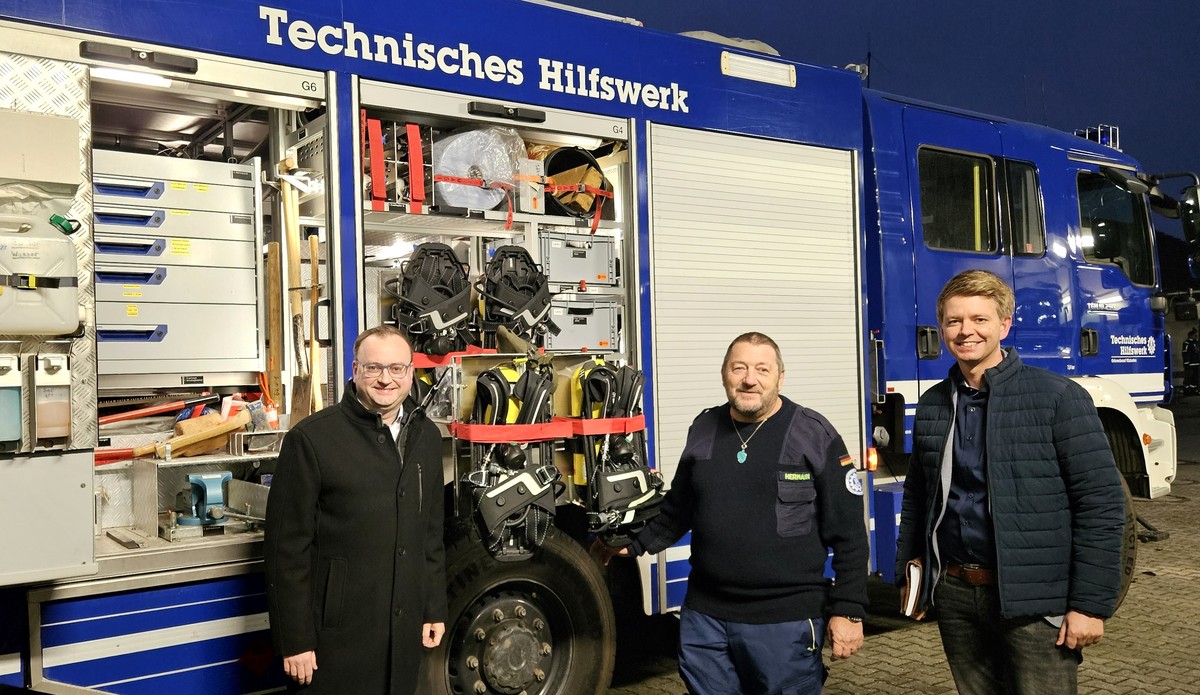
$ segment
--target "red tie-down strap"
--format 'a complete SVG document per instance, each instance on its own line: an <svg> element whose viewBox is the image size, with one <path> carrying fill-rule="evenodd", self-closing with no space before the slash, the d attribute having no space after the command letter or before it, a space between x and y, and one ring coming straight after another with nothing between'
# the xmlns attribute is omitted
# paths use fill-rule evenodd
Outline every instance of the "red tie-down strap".
<svg viewBox="0 0 1200 695"><path fill-rule="evenodd" d="M365 122L367 137L366 141L370 157L371 179L371 209L375 211L382 211L386 209L386 193L387 177L384 156L382 132L382 125L379 119L368 118Z"/></svg>
<svg viewBox="0 0 1200 695"><path fill-rule="evenodd" d="M514 188L513 184L502 181L488 181L478 178L472 178L435 174L432 179L436 182L443 182L504 191L507 211L505 230L511 230L513 221L513 201L512 192Z"/></svg>
<svg viewBox="0 0 1200 695"><path fill-rule="evenodd" d="M410 204L410 211L417 214L421 214L425 198L424 175L424 157L421 142L419 126L414 123L407 123L406 128L406 135L408 147L408 166L409 176L408 189Z"/></svg>
<svg viewBox="0 0 1200 695"><path fill-rule="evenodd" d="M596 198L594 212L592 216L591 234L595 235L601 217L604 200L613 197L613 193L590 185L581 184L573 185L562 185L554 184L552 178L547 177L544 190L552 195L563 192L589 192Z"/></svg>

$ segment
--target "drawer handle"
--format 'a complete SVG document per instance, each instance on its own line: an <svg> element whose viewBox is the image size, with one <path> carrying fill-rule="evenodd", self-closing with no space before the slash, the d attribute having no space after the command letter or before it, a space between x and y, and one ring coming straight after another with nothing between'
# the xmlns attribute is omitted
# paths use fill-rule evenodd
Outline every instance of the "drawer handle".
<svg viewBox="0 0 1200 695"><path fill-rule="evenodd" d="M165 220L165 212L161 210L110 210L94 209L95 223L100 224L141 227L146 228L156 228L161 226Z"/></svg>
<svg viewBox="0 0 1200 695"><path fill-rule="evenodd" d="M167 324L143 325L113 327L97 326L97 342L142 342L146 343L161 342L167 334Z"/></svg>
<svg viewBox="0 0 1200 695"><path fill-rule="evenodd" d="M147 256L161 256L165 248L165 239L96 237L94 242L97 254L113 254Z"/></svg>
<svg viewBox="0 0 1200 695"><path fill-rule="evenodd" d="M147 199L151 200L161 198L165 189L164 181L141 181L133 180L93 179L95 194L100 195L133 198Z"/></svg>
<svg viewBox="0 0 1200 695"><path fill-rule="evenodd" d="M138 268L102 268L97 266L95 272L95 278L98 283L118 284L161 285L164 281L168 270L164 267Z"/></svg>

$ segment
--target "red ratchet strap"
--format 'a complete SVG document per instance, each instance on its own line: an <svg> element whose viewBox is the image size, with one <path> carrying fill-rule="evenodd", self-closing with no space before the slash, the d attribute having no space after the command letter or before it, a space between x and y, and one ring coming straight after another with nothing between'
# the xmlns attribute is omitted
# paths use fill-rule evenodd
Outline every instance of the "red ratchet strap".
<svg viewBox="0 0 1200 695"><path fill-rule="evenodd" d="M472 186L489 189L500 190L504 192L507 206L507 216L504 230L512 229L513 217L513 201L512 196L513 184L501 181L488 181L478 178L470 178L436 174L432 179L436 182L441 182Z"/></svg>
<svg viewBox="0 0 1200 695"><path fill-rule="evenodd" d="M409 184L408 189L410 204L410 213L421 214L425 197L423 155L419 127L416 123L407 123L406 127L409 173Z"/></svg>
<svg viewBox="0 0 1200 695"><path fill-rule="evenodd" d="M581 184L575 185L562 185L554 184L552 179L548 178L545 187L545 191L553 195L562 192L581 192L585 191L594 195L597 199L595 202L595 210L592 216L591 235L596 233L601 216L604 200L613 197L613 193L590 185Z"/></svg>
<svg viewBox="0 0 1200 695"><path fill-rule="evenodd" d="M382 211L386 209L386 168L384 162L384 155L381 123L379 119L367 119L366 121L371 171L371 209L375 211Z"/></svg>

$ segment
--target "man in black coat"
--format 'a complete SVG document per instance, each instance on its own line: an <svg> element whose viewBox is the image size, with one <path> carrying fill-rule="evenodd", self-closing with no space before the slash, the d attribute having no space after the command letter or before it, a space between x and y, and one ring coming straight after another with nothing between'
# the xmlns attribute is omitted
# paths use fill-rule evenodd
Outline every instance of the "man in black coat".
<svg viewBox="0 0 1200 695"><path fill-rule="evenodd" d="M361 333L354 345L353 377L340 401L293 426L284 439L270 493L266 520L265 558L272 637L277 651L284 656L284 670L304 693L409 694L416 691L421 649L437 647L444 632L447 613L443 529L443 480L440 433L409 397L413 379L411 342L395 327L381 326Z"/></svg>
<svg viewBox="0 0 1200 695"><path fill-rule="evenodd" d="M1115 611L1120 585L1120 554L1124 521L1124 497L1120 479L1094 404L1084 388L1060 375L1022 364L1015 351L999 348L1009 332L1015 305L1012 289L992 272L972 270L953 277L939 294L937 312L944 343L956 361L947 378L930 389L919 400L913 434L913 460L905 484L898 548L898 578L907 560L920 559L924 564L923 599L936 607L942 642L958 691L965 695L1061 695L1077 693L1077 670L1082 648L1101 640L1105 620Z"/></svg>

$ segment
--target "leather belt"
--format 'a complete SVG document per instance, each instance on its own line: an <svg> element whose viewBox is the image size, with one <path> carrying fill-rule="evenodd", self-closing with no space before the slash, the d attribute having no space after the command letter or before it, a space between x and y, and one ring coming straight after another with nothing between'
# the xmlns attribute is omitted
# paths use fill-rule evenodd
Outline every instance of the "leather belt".
<svg viewBox="0 0 1200 695"><path fill-rule="evenodd" d="M961 565L948 565L946 569L946 574L951 577L955 577L972 586L992 586L996 584L996 575L994 569L978 565L966 564Z"/></svg>

